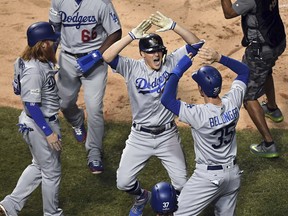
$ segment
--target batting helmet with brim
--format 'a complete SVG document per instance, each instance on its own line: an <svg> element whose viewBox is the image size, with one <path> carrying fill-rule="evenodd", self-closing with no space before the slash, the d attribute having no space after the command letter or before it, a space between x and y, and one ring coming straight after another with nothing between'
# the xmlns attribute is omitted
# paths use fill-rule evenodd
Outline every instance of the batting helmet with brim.
<svg viewBox="0 0 288 216"><path fill-rule="evenodd" d="M197 71L192 74L192 78L198 83L205 94L209 97L217 97L221 91L222 83L222 77L218 70L215 68L211 66L203 66Z"/></svg>
<svg viewBox="0 0 288 216"><path fill-rule="evenodd" d="M173 186L169 183L165 182L160 182L153 186L151 193L152 193L151 197L150 204L152 208L155 213L162 214L171 213L176 211L178 207L177 204L177 200L176 191Z"/></svg>
<svg viewBox="0 0 288 216"><path fill-rule="evenodd" d="M28 45L31 47L33 47L36 43L40 41L47 40L55 41L59 38L60 34L59 32L55 32L55 30L53 26L50 23L46 22L37 22L33 24L29 26L29 27L27 30L27 35Z"/></svg>
<svg viewBox="0 0 288 216"><path fill-rule="evenodd" d="M158 35L154 33L151 33L147 35L139 40L139 47L140 51L147 52L147 53L151 52L162 51L165 55L167 52L166 47L164 46L162 38Z"/></svg>

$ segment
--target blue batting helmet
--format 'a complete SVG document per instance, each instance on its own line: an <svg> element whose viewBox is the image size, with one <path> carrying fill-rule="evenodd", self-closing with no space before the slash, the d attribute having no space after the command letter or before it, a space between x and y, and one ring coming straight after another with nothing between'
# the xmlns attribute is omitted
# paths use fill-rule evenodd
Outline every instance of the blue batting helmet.
<svg viewBox="0 0 288 216"><path fill-rule="evenodd" d="M217 97L221 91L222 83L222 77L218 70L215 68L211 66L203 66L197 71L192 74L192 78L198 83L205 94L209 97Z"/></svg>
<svg viewBox="0 0 288 216"><path fill-rule="evenodd" d="M161 183L157 183L152 189L152 193L150 203L152 208L155 213L165 214L166 213L171 213L176 211L178 207L177 204L177 200L176 191L172 185L166 182L159 182Z"/></svg>
<svg viewBox="0 0 288 216"><path fill-rule="evenodd" d="M47 40L55 41L59 38L60 34L61 33L55 32L55 30L54 28L50 23L46 22L37 22L33 24L29 26L29 27L27 30L27 35L28 45L31 47L33 47L36 43L40 41Z"/></svg>
<svg viewBox="0 0 288 216"><path fill-rule="evenodd" d="M151 33L147 35L139 40L139 49L142 51L147 52L151 52L162 51L165 55L167 52L166 47L164 46L162 38L157 34L153 33Z"/></svg>

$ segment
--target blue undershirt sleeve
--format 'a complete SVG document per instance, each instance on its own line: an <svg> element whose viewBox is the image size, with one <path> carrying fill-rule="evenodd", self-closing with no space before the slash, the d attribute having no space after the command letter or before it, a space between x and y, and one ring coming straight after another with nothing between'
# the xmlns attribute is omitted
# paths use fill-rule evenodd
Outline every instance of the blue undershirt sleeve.
<svg viewBox="0 0 288 216"><path fill-rule="evenodd" d="M165 107L176 115L179 116L180 109L180 105L181 105L180 101L176 99L177 89L179 78L176 74L172 73L170 76L168 81L166 85L165 86L163 94L161 98L161 102Z"/></svg>
<svg viewBox="0 0 288 216"><path fill-rule="evenodd" d="M117 55L112 61L107 64L113 69L116 70L116 68L118 64L119 59L119 55Z"/></svg>
<svg viewBox="0 0 288 216"><path fill-rule="evenodd" d="M31 116L35 122L38 126L40 128L41 128L45 135L48 136L52 134L53 132L52 130L45 120L45 117L44 117L42 112L38 104L39 103L35 103L25 102L25 105L29 112Z"/></svg>
<svg viewBox="0 0 288 216"><path fill-rule="evenodd" d="M238 75L235 79L235 80L239 80L243 82L247 85L248 83L250 73L249 69L247 65L241 62L223 55L222 54L220 61L218 62L226 66L236 73Z"/></svg>

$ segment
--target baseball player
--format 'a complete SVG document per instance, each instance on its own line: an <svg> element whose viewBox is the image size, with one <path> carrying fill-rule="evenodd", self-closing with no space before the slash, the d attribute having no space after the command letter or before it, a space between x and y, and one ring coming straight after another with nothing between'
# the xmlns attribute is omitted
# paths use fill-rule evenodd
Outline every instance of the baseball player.
<svg viewBox="0 0 288 216"><path fill-rule="evenodd" d="M151 193L145 189L142 188L137 178L138 173L143 169L151 156L155 156L159 158L167 171L174 187L179 193L187 179L185 160L180 143L180 139L177 128L174 121L174 114L168 110L160 103L160 99L165 83L169 76L171 71L182 56L190 52L195 52L192 44L200 41L198 37L169 18L159 12L151 15L150 20L144 20L135 28L119 41L115 43L104 52L103 58L112 67L113 71L118 73L123 76L127 85L128 92L130 99L133 121L131 131L122 154L117 174L117 188L135 196L135 202L130 211L129 216L135 216L142 215L144 207L150 198ZM163 31L172 30L180 36L187 44L168 55L162 39L158 34L145 34L153 24L161 28L157 31ZM118 55L121 51L135 39L140 39L139 42L140 55L144 58L140 60L136 60Z"/></svg>
<svg viewBox="0 0 288 216"><path fill-rule="evenodd" d="M244 106L256 127L262 136L263 140L258 144L250 144L250 151L255 155L268 158L274 158L280 155L276 144L265 120L265 116L270 118L275 122L281 122L284 118L281 111L278 107L276 101L273 77L273 69L279 56L283 53L286 47L286 37L285 28L279 12L279 5L278 0L268 0L264 1L258 0L237 0L232 4L231 0L220 0L225 18L229 19L241 16L241 22L243 33L242 45L245 47L245 52L242 59L243 63L247 64L250 70L250 76L247 91L244 100ZM267 98L267 103L260 104L257 99L265 94Z"/></svg>
<svg viewBox="0 0 288 216"><path fill-rule="evenodd" d="M199 52L199 56L209 61L218 62L226 66L238 75L233 82L230 90L221 99L219 95L222 85L222 79L221 75L217 69L211 66L203 66L196 72L192 74L192 77L198 85L199 92L204 99L205 104L188 104L182 101L176 99L176 91L179 80L185 71L192 63L191 58L193 55L183 57L179 62L173 71L166 85L161 101L165 107L178 116L180 121L187 123L191 126L191 131L194 141L194 146L196 166L193 174L184 186L179 196L178 202L178 210L173 214L177 216L199 215L203 210L207 206L212 202L215 206L214 214L217 216L230 216L235 215L235 210L237 197L240 186L241 175L242 171L240 171L236 161L237 148L235 127L239 118L239 113L247 86L249 75L249 69L245 64L233 59L219 54L212 49L202 47Z"/></svg>
<svg viewBox="0 0 288 216"><path fill-rule="evenodd" d="M118 16L110 0L52 0L49 16L50 21L57 31L61 32L61 50L59 58L59 62L60 68L57 83L59 90L59 94L62 100L60 105L62 113L67 120L72 126L77 141L82 142L86 140L85 145L87 153L87 163L90 170L93 174L98 174L104 172L104 167L102 161L102 142L104 131L103 106L103 101L107 79L107 71L108 67L106 63L102 61L102 53L112 44L121 38L122 32ZM84 100L86 105L88 130L86 139L86 130L84 124L84 111L77 106L77 100L80 89L83 84L84 92ZM82 65L89 60L89 64Z"/></svg>
<svg viewBox="0 0 288 216"><path fill-rule="evenodd" d="M58 71L58 67L56 67L56 60L54 48L54 43L60 36L48 22L37 22L28 27L27 33L28 45L23 52L20 58L17 59L14 65L14 78L13 85L15 94L20 95L24 108L19 118L19 129L30 150L32 157L32 163L25 169L20 177L16 186L11 194L6 196L0 203L0 215L13 216L17 216L25 204L32 192L41 184L43 205L43 216L59 216L63 215L63 211L59 208L59 204L58 200L61 175L61 170L60 155L62 146L61 142L60 125L57 117L60 107L58 92L55 79L55 75Z"/></svg>
<svg viewBox="0 0 288 216"><path fill-rule="evenodd" d="M174 212L178 209L177 202L177 195L176 191L173 186L169 183L165 182L160 182L153 186L153 187L151 191L151 197L150 204L154 212L157 213L157 216L173 216L173 212Z"/></svg>

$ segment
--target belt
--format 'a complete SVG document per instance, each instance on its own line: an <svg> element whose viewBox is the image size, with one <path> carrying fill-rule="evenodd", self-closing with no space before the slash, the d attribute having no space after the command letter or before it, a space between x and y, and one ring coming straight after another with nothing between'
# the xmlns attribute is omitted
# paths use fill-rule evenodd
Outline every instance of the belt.
<svg viewBox="0 0 288 216"><path fill-rule="evenodd" d="M230 168L228 167L231 166L231 163L229 164L230 163L223 165L209 165L207 166L207 170L222 170L226 168ZM236 165L236 159L233 160L233 165Z"/></svg>
<svg viewBox="0 0 288 216"><path fill-rule="evenodd" d="M134 123L132 125L136 130L148 133L155 135L158 135L169 129L171 129L175 124L175 122L174 121L167 123L167 124L156 127L152 129L142 126L138 124Z"/></svg>
<svg viewBox="0 0 288 216"><path fill-rule="evenodd" d="M49 122L57 120L57 115L54 115L50 117L45 117L43 118L48 119ZM32 116L26 114L29 118L33 119Z"/></svg>
<svg viewBox="0 0 288 216"><path fill-rule="evenodd" d="M77 54L71 53L69 52L64 50L65 53L72 56L76 58L79 58L87 55L88 54L90 53L75 53Z"/></svg>

